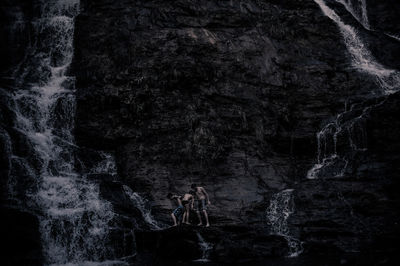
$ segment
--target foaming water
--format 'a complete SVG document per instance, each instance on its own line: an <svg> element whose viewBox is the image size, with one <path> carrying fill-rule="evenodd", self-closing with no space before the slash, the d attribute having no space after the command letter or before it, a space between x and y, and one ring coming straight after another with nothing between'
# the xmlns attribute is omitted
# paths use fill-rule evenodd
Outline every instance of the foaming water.
<svg viewBox="0 0 400 266"><path fill-rule="evenodd" d="M333 122L327 124L322 130L317 133L318 154L317 159L317 163L308 171L307 176L308 179L315 179L321 176L319 175L334 177L343 177L347 169L349 162L354 153L367 151L366 121L371 110L373 108L383 104L383 100L379 103L356 110L352 108L341 113L335 118ZM338 150L338 144L339 138L342 146L340 150Z"/></svg>
<svg viewBox="0 0 400 266"><path fill-rule="evenodd" d="M25 62L17 83L20 87L15 92L13 98L15 103L16 125L16 130L24 136L32 146L33 150L30 158L14 158L29 169L30 162L33 158L37 163L35 168L39 168L37 175L33 169L31 175L37 179L37 190L28 195L40 210L40 229L45 263L53 265L122 265L123 262L109 261L105 258L112 257L113 251L107 246L110 224L114 216L111 204L101 199L98 184L89 181L75 170L75 154L76 147L72 132L74 124L75 107L74 78L66 74L72 61L73 52L74 19L79 11L79 0L50 0L41 2L41 16L33 21L32 25L41 42L37 42L34 47L33 57ZM94 171L109 170L107 165Z"/></svg>
<svg viewBox="0 0 400 266"><path fill-rule="evenodd" d="M151 210L148 206L147 208L147 203L137 192L133 192L132 189L125 185L123 185L124 192L125 192L127 196L128 196L135 207L138 208L141 213L143 218L146 222L147 224L151 226L152 229L161 229L161 228L157 222L153 217L151 214Z"/></svg>
<svg viewBox="0 0 400 266"><path fill-rule="evenodd" d="M209 262L210 260L209 258L211 250L213 249L213 245L205 241L205 240L202 235L198 232L196 232L196 235L198 239L198 243L202 252L202 257L199 259L193 261L198 262Z"/></svg>
<svg viewBox="0 0 400 266"><path fill-rule="evenodd" d="M356 20L368 30L370 30L370 25L368 17L367 9L366 0L357 0L358 5L354 5L354 1L350 0L335 0L338 2L344 5L347 11L352 14L352 15Z"/></svg>
<svg viewBox="0 0 400 266"><path fill-rule="evenodd" d="M301 241L295 238L291 235L287 221L290 216L294 211L294 204L292 196L294 189L287 189L273 195L270 201L270 205L267 209L266 214L267 221L270 226L271 233L277 235L283 236L287 240L289 249L288 257L296 257L302 253L303 249Z"/></svg>
<svg viewBox="0 0 400 266"><path fill-rule="evenodd" d="M324 14L337 24L344 38L344 41L349 52L352 57L352 62L354 67L359 70L369 74L375 78L377 82L383 90L384 93L389 94L396 92L399 88L400 80L400 71L389 69L378 63L364 44L353 27L344 23L337 13L332 9L322 0L314 0L319 6ZM349 9L346 1L340 1ZM364 15L367 16L366 10Z"/></svg>
<svg viewBox="0 0 400 266"><path fill-rule="evenodd" d="M317 134L318 154L317 161L307 173L307 179L316 179L320 177L343 177L354 154L367 150L366 119L371 109L383 103L383 100L379 103L363 108L358 111L353 109L357 109L354 105L348 110L345 109L342 113L338 114L334 120L323 127ZM343 36L347 48L352 57L352 61L355 68L376 78L377 83L386 95L392 94L400 89L400 71L389 69L378 63L364 44L353 27L344 23L334 10L327 6L324 0L314 0L320 7L323 13L337 24ZM336 0L344 5L349 12L366 28L369 29L366 1L360 0L358 9L355 9L351 0ZM345 143L346 151L338 151L338 142L340 138L342 147Z"/></svg>
<svg viewBox="0 0 400 266"><path fill-rule="evenodd" d="M99 152L101 159L95 166L90 169L89 174L99 174L106 173L111 175L112 176L117 176L117 169L115 161L115 157L112 154L104 152Z"/></svg>

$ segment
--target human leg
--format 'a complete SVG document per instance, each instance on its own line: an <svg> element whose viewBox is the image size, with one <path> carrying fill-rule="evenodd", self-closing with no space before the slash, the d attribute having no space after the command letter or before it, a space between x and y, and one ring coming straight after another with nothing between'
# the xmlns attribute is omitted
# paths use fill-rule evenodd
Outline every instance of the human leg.
<svg viewBox="0 0 400 266"><path fill-rule="evenodd" d="M190 224L189 220L190 210L189 204L188 203L185 207L186 219L186 224Z"/></svg>
<svg viewBox="0 0 400 266"><path fill-rule="evenodd" d="M177 221L175 216L174 213L171 213L171 216L173 220L174 224L173 226L177 226Z"/></svg>
<svg viewBox="0 0 400 266"><path fill-rule="evenodd" d="M196 212L199 220L198 226L201 226L202 225L202 221L200 211L198 211Z"/></svg>
<svg viewBox="0 0 400 266"><path fill-rule="evenodd" d="M209 227L210 226L207 212L206 210L203 210L203 213L205 217L206 223L206 227Z"/></svg>
<svg viewBox="0 0 400 266"><path fill-rule="evenodd" d="M172 214L173 216L173 218L175 225L180 224L181 224L182 220L183 208L183 206L177 206L179 207L175 209Z"/></svg>
<svg viewBox="0 0 400 266"><path fill-rule="evenodd" d="M206 223L206 227L209 227L210 225L209 223L208 214L206 210L207 209L206 204L206 202L204 198L202 201L201 199L202 210L205 217Z"/></svg>

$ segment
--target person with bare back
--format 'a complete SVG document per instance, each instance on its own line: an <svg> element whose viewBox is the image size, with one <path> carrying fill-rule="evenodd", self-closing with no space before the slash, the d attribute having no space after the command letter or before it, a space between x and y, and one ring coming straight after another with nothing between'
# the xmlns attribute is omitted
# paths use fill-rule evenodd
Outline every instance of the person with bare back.
<svg viewBox="0 0 400 266"><path fill-rule="evenodd" d="M190 206L193 206L194 198L194 191L190 191L189 193L185 193L182 199L182 204L184 208L183 221L181 221L185 224L186 224L190 225L189 218L190 210Z"/></svg>
<svg viewBox="0 0 400 266"><path fill-rule="evenodd" d="M206 207L207 209L207 205L211 205L208 194L204 188L196 185L197 184L192 184L191 187L194 190L197 202L197 209L196 211L198 216L199 222L198 226L200 226L204 223L202 223L201 214L200 212L203 212L205 219L206 223L206 227L210 226L207 212ZM192 207L193 209L194 205L192 202Z"/></svg>

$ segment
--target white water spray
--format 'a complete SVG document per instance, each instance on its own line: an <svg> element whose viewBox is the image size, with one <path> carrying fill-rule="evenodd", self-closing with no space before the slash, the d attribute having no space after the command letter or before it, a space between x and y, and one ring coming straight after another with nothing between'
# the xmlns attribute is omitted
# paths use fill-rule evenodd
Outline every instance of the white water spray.
<svg viewBox="0 0 400 266"><path fill-rule="evenodd" d="M296 257L302 253L303 249L301 241L293 237L290 232L287 221L290 216L294 211L294 204L292 196L293 189L286 189L272 196L269 207L267 208L266 215L269 226L270 225L272 234L283 236L287 240L289 247L289 257Z"/></svg>
<svg viewBox="0 0 400 266"><path fill-rule="evenodd" d="M29 161L33 159L39 163L39 169L37 179L38 188L37 192L28 195L41 210L40 221L40 228L43 250L46 264L86 265L95 264L113 255L107 246L109 225L114 216L111 204L101 199L99 193L99 186L77 173L74 166L76 145L72 133L74 122L75 109L74 78L67 75L68 69L72 61L73 53L74 19L79 11L79 0L42 0L41 5L41 17L32 22L36 33L41 42L35 43L33 57L21 65L23 74L17 77L19 86L13 96L16 116L16 130L22 134L32 146L33 150L29 158L14 158L14 162L26 163L29 168ZM24 79L29 76L29 80Z"/></svg>
<svg viewBox="0 0 400 266"><path fill-rule="evenodd" d="M344 41L349 52L352 57L353 66L357 69L373 76L386 94L390 94L395 92L399 89L400 81L400 72L396 70L385 68L384 66L377 62L368 49L364 44L353 27L344 23L334 10L327 6L324 0L314 0L319 6L324 14L337 24L344 38ZM346 3L344 0L339 2ZM363 14L367 15L366 10Z"/></svg>
<svg viewBox="0 0 400 266"><path fill-rule="evenodd" d="M154 229L161 229L161 228L155 220L151 214L151 209L146 206L146 202L137 192L133 192L128 186L124 185L123 184L123 188L126 194L130 199L136 208L138 208L141 213L143 218L146 222L149 225Z"/></svg>
<svg viewBox="0 0 400 266"><path fill-rule="evenodd" d="M195 260L195 262L207 262L211 261L209 259L210 253L213 248L213 245L205 241L205 240L199 232L196 232L196 237L197 235L199 245L202 252L202 257L199 259Z"/></svg>
<svg viewBox="0 0 400 266"><path fill-rule="evenodd" d="M358 151L365 151L367 147L367 139L365 127L365 120L373 106L367 107L362 110L361 114L355 116L351 114L353 111L354 105L348 110L346 110L338 115L334 121L326 125L321 131L317 133L318 153L317 163L307 172L307 179L315 179L329 172L329 176L341 177L345 174L350 158L338 153L337 147L338 137L347 138L348 148L350 154ZM359 37L355 29L349 25L345 24L333 9L329 8L323 0L314 0L320 7L324 14L335 22L338 26L343 36L347 48L352 57L353 65L359 70L367 73L376 78L378 83L386 94L394 93L400 89L400 71L388 69L377 62ZM336 0L343 4L346 8L364 27L369 28L366 4L365 0L360 0L360 11L356 12L352 4L351 0ZM344 117L354 117L350 119ZM374 106L381 104L380 102Z"/></svg>
<svg viewBox="0 0 400 266"><path fill-rule="evenodd" d="M386 33L386 35L400 42L400 36L398 35L390 34Z"/></svg>
<svg viewBox="0 0 400 266"><path fill-rule="evenodd" d="M370 26L368 16L367 9L366 0L357 0L358 4L357 6L354 6L352 0L335 0L338 2L344 5L344 6L348 12L352 14L352 15L365 29L370 30Z"/></svg>

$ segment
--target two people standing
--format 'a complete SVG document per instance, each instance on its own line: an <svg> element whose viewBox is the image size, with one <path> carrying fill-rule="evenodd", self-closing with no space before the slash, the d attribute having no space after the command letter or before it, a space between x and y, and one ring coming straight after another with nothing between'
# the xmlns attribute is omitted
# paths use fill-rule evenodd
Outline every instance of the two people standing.
<svg viewBox="0 0 400 266"><path fill-rule="evenodd" d="M190 210L193 209L196 210L197 214L199 221L198 226L203 225L201 213L203 213L206 223L206 227L210 227L207 210L207 205L211 204L206 190L202 187L192 183L191 188L192 190L182 196L176 195L169 193L167 197L171 200L176 200L178 206L171 214L174 224L173 226L176 226L181 223L181 217L182 219L182 223L189 224ZM194 207L195 202L197 203L196 209Z"/></svg>

